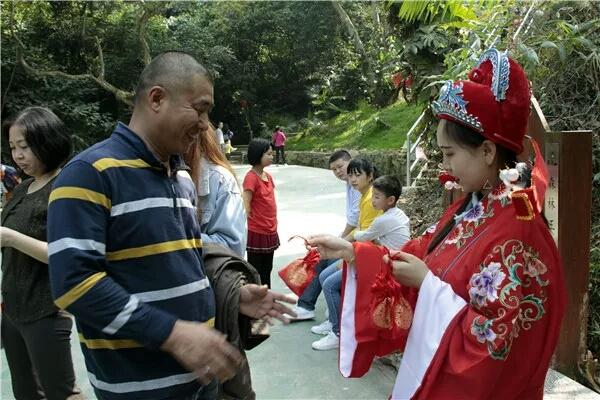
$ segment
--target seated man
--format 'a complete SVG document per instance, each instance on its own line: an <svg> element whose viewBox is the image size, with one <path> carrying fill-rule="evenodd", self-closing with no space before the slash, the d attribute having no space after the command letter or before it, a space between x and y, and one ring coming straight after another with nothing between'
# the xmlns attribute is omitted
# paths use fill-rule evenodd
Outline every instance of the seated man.
<svg viewBox="0 0 600 400"><path fill-rule="evenodd" d="M346 225L339 237L345 237L358 226L359 205L361 194L348 183L347 167L351 159L349 152L345 150L338 150L331 155L329 159L329 166L336 178L346 182ZM297 315L296 320L306 320L315 318L314 310L317 299L322 289L318 275L337 260L333 259L329 260L325 259L320 261L315 268L317 273L311 283L300 297L294 310ZM327 334L331 329L331 325L327 318L322 324L312 329L313 333L322 334Z"/></svg>

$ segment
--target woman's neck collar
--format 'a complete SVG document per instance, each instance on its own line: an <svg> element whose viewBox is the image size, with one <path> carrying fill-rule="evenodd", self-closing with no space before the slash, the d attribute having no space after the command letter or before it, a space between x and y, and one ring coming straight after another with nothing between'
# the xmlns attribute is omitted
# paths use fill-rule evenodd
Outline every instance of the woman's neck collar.
<svg viewBox="0 0 600 400"><path fill-rule="evenodd" d="M34 176L34 181L39 183L46 182L50 180L56 176L61 171L60 167L45 173L38 176Z"/></svg>
<svg viewBox="0 0 600 400"><path fill-rule="evenodd" d="M252 168L257 174L262 175L262 174L264 171L264 167L261 165L255 165L257 166L253 166Z"/></svg>

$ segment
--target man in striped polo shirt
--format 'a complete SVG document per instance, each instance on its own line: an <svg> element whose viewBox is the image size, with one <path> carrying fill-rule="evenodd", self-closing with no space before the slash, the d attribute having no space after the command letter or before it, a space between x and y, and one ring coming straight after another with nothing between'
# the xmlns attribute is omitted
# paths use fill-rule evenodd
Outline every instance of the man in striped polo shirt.
<svg viewBox="0 0 600 400"><path fill-rule="evenodd" d="M166 52L156 57L143 71L136 92L133 114L129 125L119 123L110 138L93 146L72 159L58 176L49 200L48 229L50 279L55 303L74 314L90 380L99 399L216 399L217 382L233 377L240 363L240 354L213 328L215 313L215 297L202 265L201 232L196 217L194 185L180 157L208 127L208 114L214 105L212 76L193 57L181 52ZM255 318L276 318L287 321L283 313L294 314L277 300L291 302L287 298L257 285L245 285L240 290L240 312Z"/></svg>

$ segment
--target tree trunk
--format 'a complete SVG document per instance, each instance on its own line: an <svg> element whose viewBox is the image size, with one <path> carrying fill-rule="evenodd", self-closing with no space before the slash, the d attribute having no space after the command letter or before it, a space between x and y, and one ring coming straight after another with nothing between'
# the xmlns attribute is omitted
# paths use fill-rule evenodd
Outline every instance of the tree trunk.
<svg viewBox="0 0 600 400"><path fill-rule="evenodd" d="M372 93L375 85L375 76L373 67L370 59L366 51L362 41L352 21L349 16L338 1L332 1L331 3L351 38L356 49L361 56L362 60L361 66L364 74L366 76L369 89L369 92Z"/></svg>

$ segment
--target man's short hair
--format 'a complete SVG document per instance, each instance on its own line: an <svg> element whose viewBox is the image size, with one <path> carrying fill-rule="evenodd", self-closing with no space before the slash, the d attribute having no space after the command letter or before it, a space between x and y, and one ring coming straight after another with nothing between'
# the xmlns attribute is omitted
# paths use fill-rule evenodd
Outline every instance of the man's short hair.
<svg viewBox="0 0 600 400"><path fill-rule="evenodd" d="M396 202L402 193L402 186L399 179L397 177L389 175L384 175L374 180L373 184L373 188L381 192L387 197L394 196Z"/></svg>
<svg viewBox="0 0 600 400"><path fill-rule="evenodd" d="M214 80L212 74L191 55L181 51L166 51L153 58L151 62L145 67L140 76L135 95L134 101L137 103L149 89L155 86L160 86L172 91L177 92L183 91L189 87L190 79L197 75L201 75L213 84Z"/></svg>
<svg viewBox="0 0 600 400"><path fill-rule="evenodd" d="M335 151L330 157L329 160L329 165L340 159L347 161L351 160L352 158L350 154L347 150L343 149Z"/></svg>

